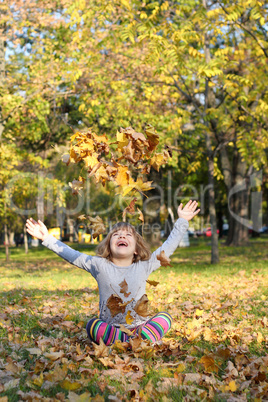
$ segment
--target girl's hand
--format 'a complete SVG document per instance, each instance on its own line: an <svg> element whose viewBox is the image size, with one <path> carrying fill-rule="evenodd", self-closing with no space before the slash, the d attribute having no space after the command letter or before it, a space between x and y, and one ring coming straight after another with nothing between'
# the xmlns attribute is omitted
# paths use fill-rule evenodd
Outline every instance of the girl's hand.
<svg viewBox="0 0 268 402"><path fill-rule="evenodd" d="M200 209L196 210L198 203L195 201L190 200L185 206L183 209L183 204L181 203L178 208L178 214L179 218L183 218L189 221L196 215L200 212Z"/></svg>
<svg viewBox="0 0 268 402"><path fill-rule="evenodd" d="M44 223L39 220L37 223L34 219L30 218L31 219L27 219L26 223L26 227L27 231L31 236L35 237L40 240L44 241L44 239L48 236L48 232L47 228L44 224Z"/></svg>

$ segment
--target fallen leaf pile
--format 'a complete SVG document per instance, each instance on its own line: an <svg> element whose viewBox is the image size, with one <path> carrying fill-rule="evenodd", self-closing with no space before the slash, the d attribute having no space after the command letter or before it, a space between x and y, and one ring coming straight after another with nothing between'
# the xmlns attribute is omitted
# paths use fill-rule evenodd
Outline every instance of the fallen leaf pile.
<svg viewBox="0 0 268 402"><path fill-rule="evenodd" d="M97 346L88 340L85 328L87 321L98 314L98 294L95 280L87 273L69 266L64 261L54 260L50 262L28 262L26 267L20 263L13 263L0 268L2 292L0 302L0 401L93 401L97 402L112 401L169 401L178 400L197 401L201 400L222 401L266 401L268 393L268 323L267 316L268 302L267 285L268 271L263 268L246 270L233 268L235 263L224 265L222 271L211 269L210 273L197 267L195 271L181 268L186 266L182 258L178 266L172 258L172 268L166 267L155 272L148 281L146 294L137 306L138 313L146 315L149 302L151 316L160 311L168 311L173 319L172 328L164 338L162 344L153 345L143 340L138 335L127 343L116 342L113 346L107 346L102 342ZM121 298L116 294L110 304L115 310L124 308ZM129 293L126 281L122 280L120 286L122 297ZM189 249L190 265L198 260ZM120 330L129 333L123 325Z"/></svg>

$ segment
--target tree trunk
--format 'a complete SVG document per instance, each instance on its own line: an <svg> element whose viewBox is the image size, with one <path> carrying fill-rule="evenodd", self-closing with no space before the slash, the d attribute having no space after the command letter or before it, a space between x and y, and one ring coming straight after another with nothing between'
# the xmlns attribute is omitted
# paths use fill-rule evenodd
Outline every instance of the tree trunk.
<svg viewBox="0 0 268 402"><path fill-rule="evenodd" d="M230 156L229 156L225 147L221 148L221 164L228 196L229 224L228 236L225 244L237 246L247 244L248 240L248 230L249 222L248 218L249 206L249 197L250 191L249 180L249 176L253 169L251 168L247 169L246 162L242 161L241 156L235 148ZM230 162L230 158L232 158L232 163Z"/></svg>
<svg viewBox="0 0 268 402"><path fill-rule="evenodd" d="M211 231L211 263L215 264L219 262L219 252L218 243L217 224L216 211L215 200L214 177L214 157L209 128L205 134L205 138L206 148L208 159L208 169L209 201L209 208ZM205 118L207 108L214 107L216 103L214 94L212 90L209 86L208 78L206 80L205 100L204 117L204 123L208 128L208 124ZM210 48L209 37L206 32L204 35L204 48L205 60L208 65L211 60ZM207 11L207 4L206 0L203 0L203 6Z"/></svg>
<svg viewBox="0 0 268 402"><path fill-rule="evenodd" d="M8 235L7 225L5 222L4 227L4 231L5 247L6 260L8 263L9 259L9 250Z"/></svg>
<svg viewBox="0 0 268 402"><path fill-rule="evenodd" d="M14 232L10 232L8 238L9 236L9 244L10 246L14 246L15 244L14 237L15 233Z"/></svg>
<svg viewBox="0 0 268 402"><path fill-rule="evenodd" d="M219 262L219 253L218 242L217 225L216 210L215 201L214 178L214 165L213 156L212 152L209 152L208 175L208 180L209 188L208 192L209 198L209 210L211 230L211 264L215 264ZM206 135L206 144L208 152L211 148L210 139L208 132Z"/></svg>
<svg viewBox="0 0 268 402"><path fill-rule="evenodd" d="M247 189L238 193L237 193L230 199L229 206L230 209L234 215L230 214L229 221L229 228L227 240L227 245L232 245L236 246L245 245L248 241L248 227L243 224L237 217L241 217L241 218L246 220L248 215L249 194L249 190Z"/></svg>
<svg viewBox="0 0 268 402"><path fill-rule="evenodd" d="M24 226L24 240L25 254L28 254L28 240L26 226Z"/></svg>
<svg viewBox="0 0 268 402"><path fill-rule="evenodd" d="M44 222L44 172L39 172L38 175L38 187L37 206L37 213L38 219Z"/></svg>

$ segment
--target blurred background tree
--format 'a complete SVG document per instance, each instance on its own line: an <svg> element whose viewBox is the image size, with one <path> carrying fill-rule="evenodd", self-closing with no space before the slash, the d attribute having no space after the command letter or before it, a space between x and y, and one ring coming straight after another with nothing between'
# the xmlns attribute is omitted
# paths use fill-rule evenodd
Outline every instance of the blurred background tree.
<svg viewBox="0 0 268 402"><path fill-rule="evenodd" d="M67 144L72 130L92 129L99 133L105 132L112 140L119 127L133 126L139 132L147 121L154 126L160 135L161 145L169 144L174 152L170 164L160 168L159 175L154 174L153 179L163 188L165 196L158 203L158 215L151 220L160 221L160 207L165 208L171 221L175 213L174 203L168 204L168 188L172 169L172 200L175 190L182 184L207 187L208 205L201 213L209 216L212 229L212 263L219 260L217 227L221 226L222 216L228 215L229 229L227 244L241 245L248 241L248 228L237 217L248 220L250 205L250 178L262 169L262 181L267 185L267 117L268 101L266 83L267 69L267 8L264 1L240 0L233 4L226 1L190 0L182 4L172 1L156 1L118 0L114 1L80 0L74 2L66 0L33 3L29 0L23 2L16 0L10 6L1 4L3 11L1 18L2 35L5 40L6 52L5 80L1 85L2 142L7 146L14 144L21 150L25 150L28 158L36 164L36 157L48 162L43 167L44 171L53 175L64 184L67 170L53 161L58 156L50 146ZM96 190L99 199L112 202L111 189ZM237 186L238 191L231 196L231 190L240 183L245 183L245 187ZM28 172L29 163L19 168ZM254 189L261 187L255 183Z"/></svg>

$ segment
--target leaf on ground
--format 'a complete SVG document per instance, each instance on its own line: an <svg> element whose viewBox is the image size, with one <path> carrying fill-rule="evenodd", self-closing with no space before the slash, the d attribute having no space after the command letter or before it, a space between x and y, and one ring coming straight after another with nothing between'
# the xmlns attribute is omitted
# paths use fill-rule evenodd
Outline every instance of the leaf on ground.
<svg viewBox="0 0 268 402"><path fill-rule="evenodd" d="M165 267L166 266L171 266L170 261L172 260L168 257L167 257L164 250L162 250L158 256L157 254L157 258L160 262L161 266Z"/></svg>
<svg viewBox="0 0 268 402"><path fill-rule="evenodd" d="M125 327L124 325L120 324L120 327L119 327L121 331L125 333L130 336L134 335L133 334L130 330Z"/></svg>
<svg viewBox="0 0 268 402"><path fill-rule="evenodd" d="M58 351L60 352L52 352L44 353L44 356L48 359L53 360L51 361L55 361L63 357L64 356L64 352L62 351Z"/></svg>
<svg viewBox="0 0 268 402"><path fill-rule="evenodd" d="M204 355L199 361L200 363L204 365L205 371L210 372L214 372L218 373L219 368L215 361L212 357Z"/></svg>
<svg viewBox="0 0 268 402"><path fill-rule="evenodd" d="M68 395L68 401L71 402L87 402L92 401L91 394L88 392L84 392L84 393L79 395L74 392L70 391Z"/></svg>
<svg viewBox="0 0 268 402"><path fill-rule="evenodd" d="M145 293L137 302L134 308L134 311L139 315L143 317L147 317L148 315L148 305L149 301L147 296Z"/></svg>
<svg viewBox="0 0 268 402"><path fill-rule="evenodd" d="M93 345L94 347L94 355L97 357L107 357L109 353L109 349L104 343L102 338L100 338L99 345L94 343Z"/></svg>
<svg viewBox="0 0 268 402"><path fill-rule="evenodd" d="M82 387L82 384L80 382L68 380L69 379L64 379L66 380L63 380L60 384L61 387L66 390L73 391L78 389Z"/></svg>
<svg viewBox="0 0 268 402"><path fill-rule="evenodd" d="M229 385L229 389L233 392L235 392L237 390L237 386L235 381L233 380L234 381L230 381L228 385Z"/></svg>

